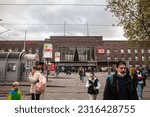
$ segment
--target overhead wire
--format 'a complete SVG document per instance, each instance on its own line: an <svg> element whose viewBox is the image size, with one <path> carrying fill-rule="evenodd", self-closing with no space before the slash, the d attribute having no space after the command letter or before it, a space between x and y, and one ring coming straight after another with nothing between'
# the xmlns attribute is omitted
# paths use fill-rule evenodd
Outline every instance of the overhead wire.
<svg viewBox="0 0 150 117"><path fill-rule="evenodd" d="M102 4L61 4L55 3L57 4L45 3L41 4L37 3L39 4L31 3L29 4L25 3L27 4L23 4L17 3L18 4L11 3L7 4L9 3L0 3L0 6L96 6L94 7L98 6L102 6L100 7L106 6L108 5Z"/></svg>
<svg viewBox="0 0 150 117"><path fill-rule="evenodd" d="M33 23L31 24L16 23L0 23L0 25L30 25L34 26L38 25L36 26L40 25L38 26L43 25L43 26L46 25L60 25L58 26L63 25L61 26L68 25L75 25L80 26L78 25L83 26L87 25L87 23L83 23L85 24L82 23L80 24L76 24L74 23L75 24L67 23L69 24L65 23L66 24L62 23L57 24L59 23L54 23L48 24L50 23L39 24L41 23L37 24L39 23L35 24ZM89 24L88 22L88 26L119 26L114 24L108 24L110 25L106 24Z"/></svg>

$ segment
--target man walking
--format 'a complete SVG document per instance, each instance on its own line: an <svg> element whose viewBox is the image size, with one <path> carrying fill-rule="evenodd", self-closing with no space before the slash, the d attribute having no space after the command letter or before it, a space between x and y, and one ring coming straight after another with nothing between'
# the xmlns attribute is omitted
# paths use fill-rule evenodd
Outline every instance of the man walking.
<svg viewBox="0 0 150 117"><path fill-rule="evenodd" d="M104 100L138 100L137 92L136 89L135 85L133 85L132 79L128 73L127 72L126 63L123 61L119 61L118 63L117 61L116 67L117 67L116 71L114 75L111 75L107 78L105 87L103 97Z"/></svg>

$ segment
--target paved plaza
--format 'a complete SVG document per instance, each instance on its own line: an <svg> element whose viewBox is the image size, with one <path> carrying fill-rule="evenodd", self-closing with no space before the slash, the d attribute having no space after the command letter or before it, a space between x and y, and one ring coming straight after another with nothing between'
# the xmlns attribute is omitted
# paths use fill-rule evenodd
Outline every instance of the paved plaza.
<svg viewBox="0 0 150 117"><path fill-rule="evenodd" d="M60 73L58 77L49 77L47 85L46 92L45 93L41 95L41 99L44 100L88 100L87 88L85 86L87 77L86 79L85 77L85 82L83 83L79 80L79 76L80 75L76 74L67 75L63 73ZM11 82L0 82L0 98L1 100L5 100L8 98L6 98L10 89L11 89ZM101 83L101 87L100 92L97 99L100 100L104 99L103 98L103 93L105 85L105 82L108 74L106 73L100 74L102 73L95 73L95 74L99 79ZM30 87L30 83L28 81L26 82L20 82L21 85L20 88L22 91L23 96L23 100L30 100L31 97L29 91ZM147 81L147 85L144 89L143 96L145 100L150 100L150 82L148 79Z"/></svg>

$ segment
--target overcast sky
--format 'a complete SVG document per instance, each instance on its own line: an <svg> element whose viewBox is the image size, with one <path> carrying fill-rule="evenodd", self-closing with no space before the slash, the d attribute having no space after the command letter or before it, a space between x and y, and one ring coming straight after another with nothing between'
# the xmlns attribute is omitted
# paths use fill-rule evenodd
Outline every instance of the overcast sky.
<svg viewBox="0 0 150 117"><path fill-rule="evenodd" d="M87 34L87 24L88 22L88 27L89 35L92 36L103 36L103 40L125 40L125 37L123 37L123 31L121 27L117 26L112 26L113 24L117 25L117 18L111 16L114 15L108 11L105 11L106 6L99 6L93 5L91 4L106 5L106 0L0 0L0 19L2 19L2 21L0 21L0 40L23 40L25 37L25 31L27 31L26 39L29 40L44 40L45 38L49 38L49 36L63 36L64 34L64 25L63 25L66 21L66 28L65 35L68 36L86 36ZM62 4L89 4L92 6L64 5L59 5ZM14 4L50 4L48 5L13 5ZM56 5L51 5L51 4L55 4ZM11 5L7 5L9 4L13 4ZM4 33L1 32L6 32Z"/></svg>

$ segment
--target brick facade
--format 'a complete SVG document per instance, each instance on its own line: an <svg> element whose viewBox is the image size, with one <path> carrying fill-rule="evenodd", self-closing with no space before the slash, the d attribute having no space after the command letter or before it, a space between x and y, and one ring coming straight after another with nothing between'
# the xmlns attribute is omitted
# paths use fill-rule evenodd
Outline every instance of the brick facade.
<svg viewBox="0 0 150 117"><path fill-rule="evenodd" d="M111 66L117 62L115 61L122 60L127 61L130 66L134 67L136 66L143 67L145 66L150 67L150 48L138 47L130 47L127 41L110 41L102 40L102 36L50 36L52 37L48 38L43 41L37 41L31 40L26 42L26 52L29 53L33 53L38 52L40 57L40 60L43 60L43 47L44 43L52 43L53 45L53 52L58 52L60 51L62 57L60 62L56 62L62 65L67 65L67 62L69 66L71 63L75 63L71 65L84 64L95 66L99 65L100 66L108 66L108 64ZM0 41L0 51L9 51L9 49L13 50L14 51L22 51L24 43L23 41ZM81 57L81 61L75 62L71 57L75 56L73 54L76 48L78 49L80 57ZM53 53L53 59L49 60L52 62L55 62L54 55ZM84 52L79 52L82 50ZM71 47L72 51L70 49ZM99 54L98 52L99 49ZM67 52L69 51L70 53Z"/></svg>

